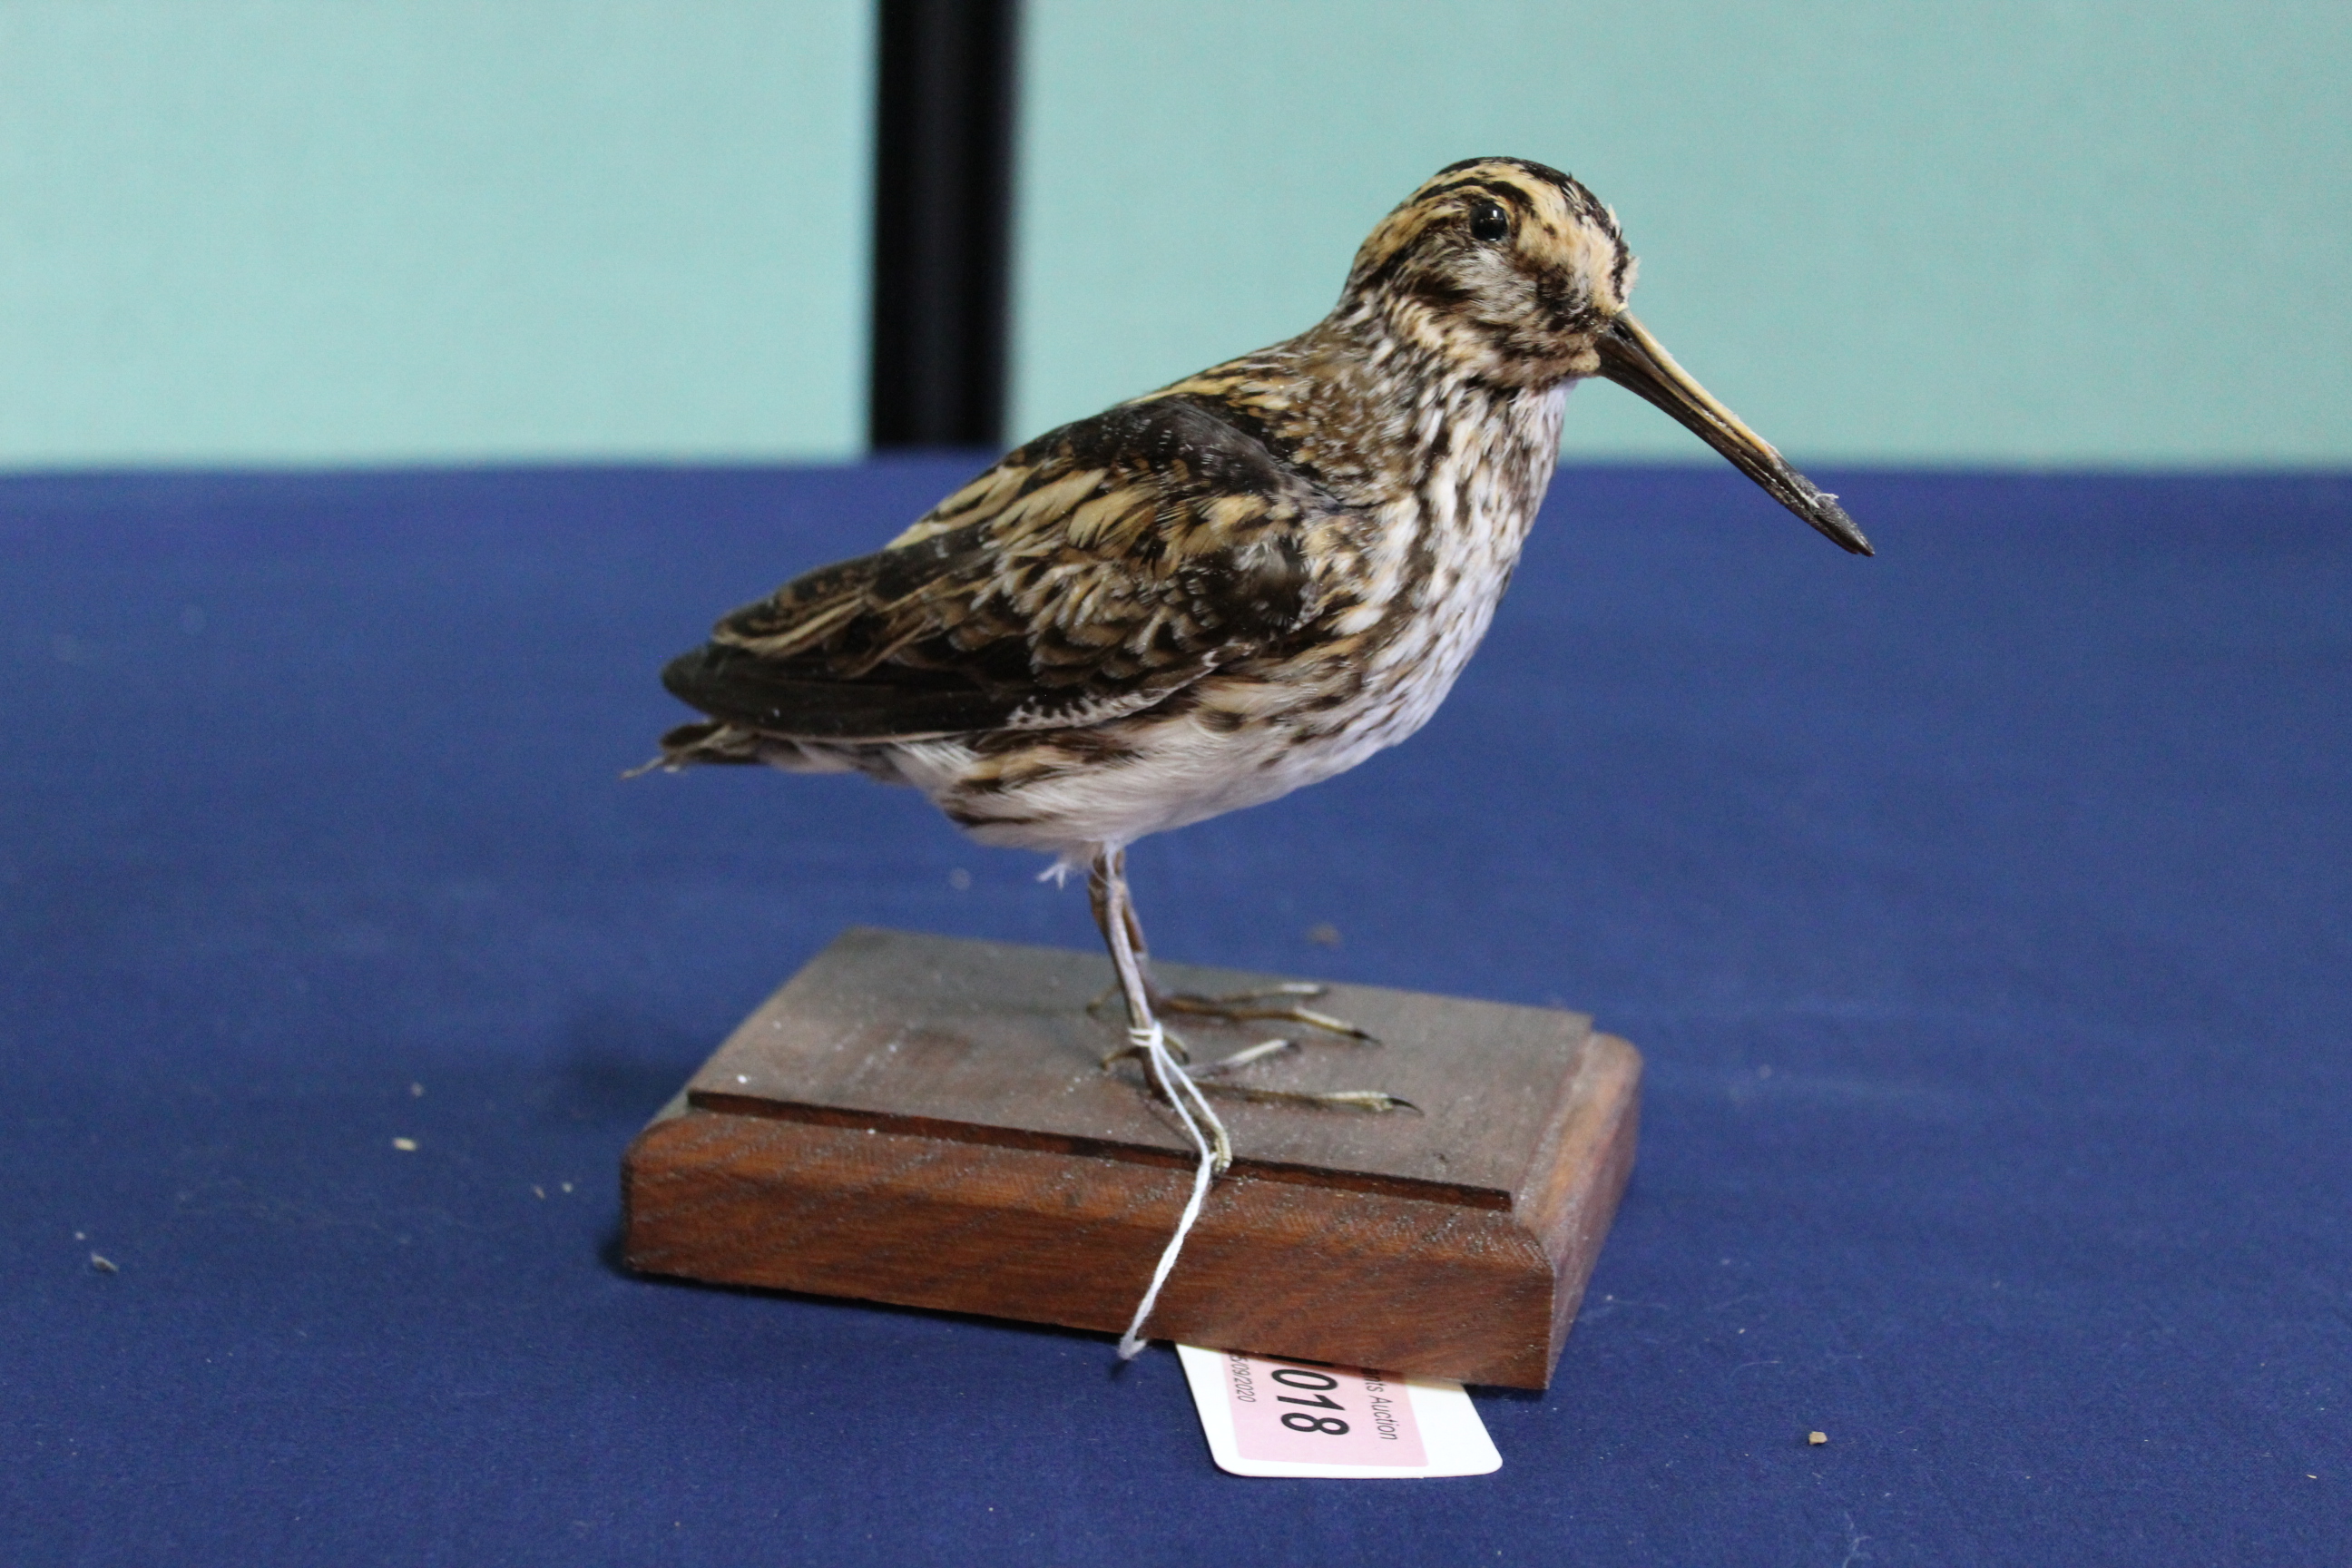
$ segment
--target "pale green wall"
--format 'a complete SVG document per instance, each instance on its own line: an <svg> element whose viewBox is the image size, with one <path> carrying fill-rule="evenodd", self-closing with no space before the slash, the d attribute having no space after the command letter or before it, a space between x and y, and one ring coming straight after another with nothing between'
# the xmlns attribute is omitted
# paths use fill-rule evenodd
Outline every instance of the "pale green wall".
<svg viewBox="0 0 2352 1568"><path fill-rule="evenodd" d="M0 1L0 466L708 458L850 453L862 441L871 54L869 7L860 0L243 0Z"/></svg>
<svg viewBox="0 0 2352 1568"><path fill-rule="evenodd" d="M1806 458L2075 463L2351 462L2352 36L2344 5L1570 4L1030 0L1015 342L1018 436L1301 328L1326 310L1360 234L1432 168L1469 153L1517 152L1571 168L1616 205L1645 262L1637 307L1685 363L1778 442ZM0 0L0 466L792 457L848 454L861 438L872 29L866 0ZM1571 406L1570 452L1700 458L1687 436L1604 385Z"/></svg>
<svg viewBox="0 0 2352 1568"><path fill-rule="evenodd" d="M1016 418L1030 432L1302 328L1327 310L1356 245L1378 216L1439 165L1473 153L1516 153L1568 168L1615 207L1644 264L1634 307L1684 363L1776 443L1811 458L2025 463L2345 462L2352 454L2352 7L2345 5L1700 3L1298 3L1295 0L1031 0ZM1695 441L1645 405L1603 384L1570 403L1570 453L1703 457Z"/></svg>

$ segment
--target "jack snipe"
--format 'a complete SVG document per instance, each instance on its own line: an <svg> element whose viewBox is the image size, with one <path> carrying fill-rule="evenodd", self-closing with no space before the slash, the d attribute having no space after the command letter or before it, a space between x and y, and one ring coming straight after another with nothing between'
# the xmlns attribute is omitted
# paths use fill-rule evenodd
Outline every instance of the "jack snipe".
<svg viewBox="0 0 2352 1568"><path fill-rule="evenodd" d="M1219 1006L1155 992L1125 875L1124 848L1139 837L1270 800L1341 772L1416 731L1437 708L1486 631L1556 465L1564 398L1577 379L1602 375L1660 406L1843 549L1871 552L1844 512L1685 374L1625 309L1636 268L1613 216L1575 179L1531 161L1485 157L1443 169L1384 219L1360 248L1335 310L1308 331L1038 437L990 468L876 553L812 572L720 621L710 642L664 670L668 689L710 717L665 735L661 764L761 762L796 772L845 771L915 786L981 843L1034 848L1086 871L1129 1013L1132 1047L1203 1154L1189 1219L1230 1149L1200 1087L1169 1049L1160 1011ZM1317 1026L1337 1024L1278 996L1225 1009ZM1393 1101L1370 1094L1337 1099L1377 1109Z"/></svg>

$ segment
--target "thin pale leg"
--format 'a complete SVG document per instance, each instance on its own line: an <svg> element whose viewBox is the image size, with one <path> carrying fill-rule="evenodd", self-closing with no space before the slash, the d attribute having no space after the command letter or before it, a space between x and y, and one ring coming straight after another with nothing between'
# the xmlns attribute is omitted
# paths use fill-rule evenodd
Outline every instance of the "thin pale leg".
<svg viewBox="0 0 2352 1568"><path fill-rule="evenodd" d="M1283 983L1265 990L1211 995L1165 992L1151 978L1149 970L1149 947L1129 894L1121 901L1128 942L1135 953L1145 993L1157 1015L1171 1014L1217 1018L1228 1022L1292 1023L1370 1045L1378 1043L1375 1037L1356 1025L1302 1005L1303 1002L1323 995L1327 987L1307 982ZM1105 904L1105 882L1097 871L1089 875L1089 895L1097 924L1110 941ZM1118 885L1125 894L1124 849L1117 852ZM1122 988L1117 984L1096 1005ZM1242 1064L1228 1058L1223 1067Z"/></svg>
<svg viewBox="0 0 2352 1568"><path fill-rule="evenodd" d="M1105 847L1097 852L1088 876L1089 904L1112 955L1118 979L1114 989L1124 996L1129 1018L1130 1045L1107 1058L1105 1064L1144 1053L1140 1042L1143 1031L1154 1028L1179 1062L1191 1061L1183 1043L1160 1025L1162 1011L1214 1016L1233 1021L1265 1020L1301 1022L1372 1044L1375 1037L1352 1025L1297 1007L1265 1007L1251 1005L1271 995L1319 994L1321 988L1285 986L1276 991L1223 997L1194 997L1160 992L1149 978L1147 945L1126 878L1124 849ZM1179 1069L1187 1089L1265 1103L1290 1103L1377 1111L1418 1108L1400 1097L1376 1090L1312 1092L1273 1089L1220 1081L1222 1076L1297 1045L1291 1040L1268 1040L1188 1072ZM1220 1142L1220 1172L1231 1159L1230 1146Z"/></svg>
<svg viewBox="0 0 2352 1568"><path fill-rule="evenodd" d="M1154 1016L1133 934L1137 930L1126 882L1123 847L1097 846L1090 870L1089 885L1093 904L1129 1007L1129 1050L1141 1057L1147 1075L1173 1110L1199 1157L1189 1197L1118 1346L1120 1360L1130 1360L1144 1347L1143 1331L1202 1205L1214 1177L1229 1166L1233 1152L1226 1131L1197 1085L1167 1048L1165 1030Z"/></svg>
<svg viewBox="0 0 2352 1568"><path fill-rule="evenodd" d="M1231 1163L1232 1151L1226 1130L1203 1100L1200 1087L1184 1069L1181 1042L1170 1036L1158 1018L1144 970L1137 921L1126 879L1124 847L1099 846L1089 868L1089 901L1108 949L1129 1014L1129 1046L1107 1058L1106 1064L1133 1054L1143 1058L1148 1076L1178 1113L1188 1132L1206 1139L1219 1173Z"/></svg>

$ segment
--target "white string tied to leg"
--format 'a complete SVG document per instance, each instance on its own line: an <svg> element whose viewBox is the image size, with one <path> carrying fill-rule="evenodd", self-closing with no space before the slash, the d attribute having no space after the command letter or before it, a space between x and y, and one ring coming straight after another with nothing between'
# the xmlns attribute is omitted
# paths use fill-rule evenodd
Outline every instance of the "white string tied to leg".
<svg viewBox="0 0 2352 1568"><path fill-rule="evenodd" d="M1118 1353L1121 1362L1131 1360L1145 1345L1142 1330L1202 1207L1214 1175L1218 1173L1216 1148L1231 1146L1227 1133L1196 1082L1167 1049L1164 1028L1155 1017L1147 1026L1129 1029L1130 1044L1143 1057L1159 1089L1174 1110L1199 1157L1190 1197L1160 1257L1148 1288L1129 1324L1118 1342ZM1214 1143L1202 1130L1203 1122L1216 1132Z"/></svg>

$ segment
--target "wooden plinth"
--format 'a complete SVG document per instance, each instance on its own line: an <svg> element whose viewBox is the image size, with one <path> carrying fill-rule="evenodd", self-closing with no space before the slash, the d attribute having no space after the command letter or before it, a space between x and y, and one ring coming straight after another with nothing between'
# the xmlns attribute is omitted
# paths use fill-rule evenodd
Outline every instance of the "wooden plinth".
<svg viewBox="0 0 2352 1568"><path fill-rule="evenodd" d="M1117 1018L1086 1011L1111 980L1104 956L859 928L846 932L751 1016L632 1144L624 1162L626 1259L645 1271L1117 1331L1125 1326L1189 1192L1193 1156L1169 1110L1097 1061L1122 1038ZM1244 1081L1271 1089L1386 1089L1422 1109L1385 1115L1219 1100L1237 1158L1214 1188L1150 1323L1153 1338L1523 1388L1547 1384L1631 1167L1636 1137L1640 1056L1577 1014L1340 984L1314 1005L1371 1030L1380 1047L1317 1042L1244 1070ZM1163 963L1157 972L1171 989L1215 994L1265 984L1267 977ZM1200 1060L1285 1030L1178 1023Z"/></svg>

